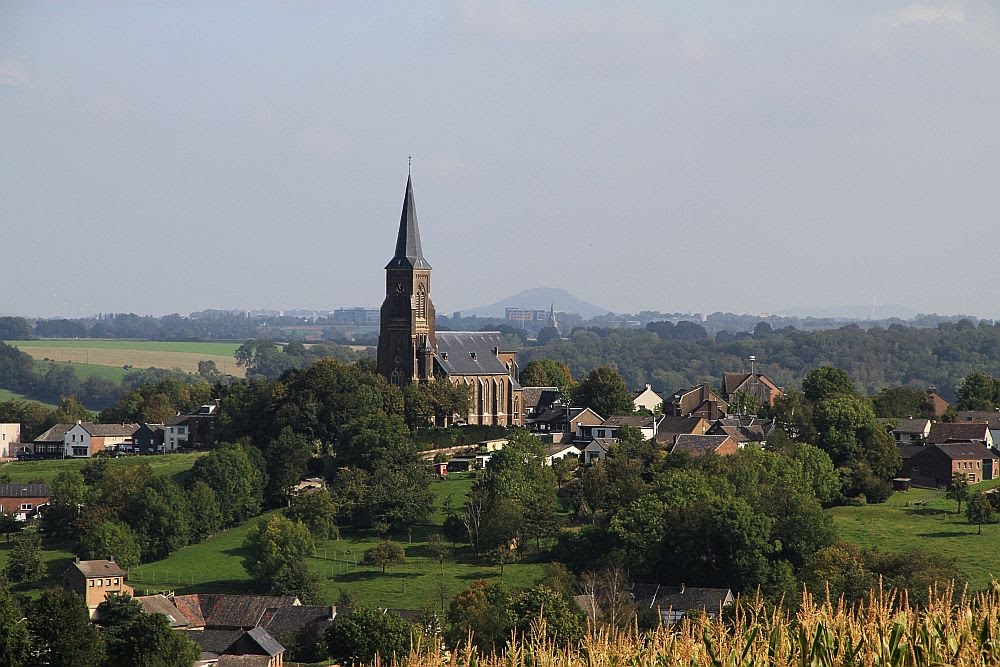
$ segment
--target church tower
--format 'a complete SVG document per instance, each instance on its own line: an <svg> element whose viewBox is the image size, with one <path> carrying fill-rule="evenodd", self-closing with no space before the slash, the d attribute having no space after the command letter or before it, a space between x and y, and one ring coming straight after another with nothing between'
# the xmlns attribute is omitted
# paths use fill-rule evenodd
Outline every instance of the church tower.
<svg viewBox="0 0 1000 667"><path fill-rule="evenodd" d="M430 297L430 279L431 267L423 256L421 246L411 179L408 175L394 256L386 266L386 296L380 311L380 330L377 354L377 371L394 384L402 387L414 381L425 382L433 375L433 360L436 349L435 312Z"/></svg>

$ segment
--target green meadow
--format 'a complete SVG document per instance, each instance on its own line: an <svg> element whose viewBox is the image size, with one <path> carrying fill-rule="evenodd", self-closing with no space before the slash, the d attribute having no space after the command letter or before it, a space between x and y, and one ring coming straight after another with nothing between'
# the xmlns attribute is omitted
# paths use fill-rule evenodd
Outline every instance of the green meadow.
<svg viewBox="0 0 1000 667"><path fill-rule="evenodd" d="M223 355L232 356L242 343L238 342L178 342L120 339L36 339L38 340L5 341L14 347L51 348L79 348L158 351L163 352L181 352L214 355Z"/></svg>
<svg viewBox="0 0 1000 667"><path fill-rule="evenodd" d="M379 567L360 565L364 552L380 540L372 531L343 530L339 539L320 541L308 564L321 579L321 592L325 602L334 603L343 590L354 596L362 603L394 608L416 609L429 605L440 607L442 594L447 601L478 579L500 579L500 567L477 560L466 545L460 545L452 557L440 564L427 554L427 542L431 535L440 533L446 499L450 498L452 507L459 509L472 484L471 478L453 478L434 482L432 487L436 496L436 509L429 524L391 535L392 539L402 544L406 552L405 564L389 567L384 575ZM252 586L242 565L242 544L251 526L272 516L273 512L256 518L239 527L225 531L202 542L179 550L166 559L143 565L130 572L130 582L138 592L172 590L180 593L203 592L251 592ZM530 587L544 575L544 566L539 563L514 563L505 566L502 581L512 587Z"/></svg>
<svg viewBox="0 0 1000 667"><path fill-rule="evenodd" d="M10 481L15 483L38 482L51 482L60 472L79 471L90 459L55 459L53 460L25 461L16 461L0 464L0 477L9 477ZM195 453L181 453L150 456L132 456L121 458L108 458L108 464L112 467L128 467L145 463L151 466L154 476L170 476L181 479L186 472L190 470L194 463L203 453Z"/></svg>
<svg viewBox="0 0 1000 667"><path fill-rule="evenodd" d="M911 489L911 491L894 493L886 503L854 507L837 507L830 510L839 535L842 539L886 551L893 551L917 548L955 558L968 579L971 589L984 589L994 576L1000 576L1000 524L983 525L981 536L977 532L977 526L968 524L963 503L961 515L956 513L957 502L946 498L944 490L928 489ZM973 487L979 490L985 490L1000 485L1000 480L992 480Z"/></svg>

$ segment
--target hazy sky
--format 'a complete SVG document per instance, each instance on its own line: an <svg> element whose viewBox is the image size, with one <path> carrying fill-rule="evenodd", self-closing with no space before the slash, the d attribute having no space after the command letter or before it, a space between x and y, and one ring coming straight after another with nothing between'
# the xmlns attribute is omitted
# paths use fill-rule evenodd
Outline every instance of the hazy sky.
<svg viewBox="0 0 1000 667"><path fill-rule="evenodd" d="M441 312L490 303L529 286L554 286L617 310L771 312L800 305L903 304L920 311L1000 316L1000 282L994 278L1000 205L1000 8L994 0L915 3L861 0L718 2L252 2L45 2L0 0L0 313L76 316L114 311L161 314L210 308L327 308L381 303L385 265L393 249L410 153L425 256L434 267L433 299Z"/></svg>

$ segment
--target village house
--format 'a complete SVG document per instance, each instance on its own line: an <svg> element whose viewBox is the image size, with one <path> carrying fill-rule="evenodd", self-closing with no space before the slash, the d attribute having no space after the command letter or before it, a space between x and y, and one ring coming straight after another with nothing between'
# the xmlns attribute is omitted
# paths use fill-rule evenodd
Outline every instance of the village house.
<svg viewBox="0 0 1000 667"><path fill-rule="evenodd" d="M32 444L32 458L43 459L63 458L66 450L66 434L75 424L56 424L35 438Z"/></svg>
<svg viewBox="0 0 1000 667"><path fill-rule="evenodd" d="M736 453L740 448L739 444L729 435L679 435L676 440L670 453L686 452L696 457L711 453L721 456L728 456Z"/></svg>
<svg viewBox="0 0 1000 667"><path fill-rule="evenodd" d="M562 402L560 392L557 387L522 387L522 395L525 427L531 430L537 418L544 413Z"/></svg>
<svg viewBox="0 0 1000 667"><path fill-rule="evenodd" d="M926 438L927 444L945 444L951 442L978 441L991 448L994 444L992 434L988 424L984 422L933 422Z"/></svg>
<svg viewBox="0 0 1000 667"><path fill-rule="evenodd" d="M646 410L652 413L660 413L663 405L663 400L652 388L650 384L645 384L644 388L640 390L632 392L632 397L634 410Z"/></svg>
<svg viewBox="0 0 1000 667"><path fill-rule="evenodd" d="M692 415L705 418L711 421L725 416L729 406L723 399L713 392L707 383L702 383L691 387L679 390L664 402L664 414L684 417Z"/></svg>
<svg viewBox="0 0 1000 667"><path fill-rule="evenodd" d="M18 454L21 438L21 427L20 423L0 423L0 459L15 458Z"/></svg>
<svg viewBox="0 0 1000 667"><path fill-rule="evenodd" d="M63 572L63 582L64 588L70 590L84 598L85 603L92 619L96 617L98 606L105 601L110 594L124 594L133 595L133 589L126 584L126 573L112 560L87 560L83 561L78 558Z"/></svg>
<svg viewBox="0 0 1000 667"><path fill-rule="evenodd" d="M933 413L936 418L941 418L951 406L949 402L942 398L933 388L927 389L926 404Z"/></svg>
<svg viewBox="0 0 1000 667"><path fill-rule="evenodd" d="M47 504L49 500L49 485L41 483L0 483L0 512L12 515L18 520L25 521L35 516L39 511L40 507Z"/></svg>
<svg viewBox="0 0 1000 667"><path fill-rule="evenodd" d="M957 411L955 423L982 422L988 424L993 442L1000 442L1000 411L995 410L991 411Z"/></svg>
<svg viewBox="0 0 1000 667"><path fill-rule="evenodd" d="M783 394L782 390L773 382L762 373L725 373L723 377L722 390L722 400L728 403L732 403L735 397L742 393L752 396L757 406L773 406L776 399L780 398Z"/></svg>
<svg viewBox="0 0 1000 667"><path fill-rule="evenodd" d="M631 415L614 415L596 425L578 424L575 442L589 441L595 438L617 438L618 431L624 426L632 427L640 431L644 440L649 440L655 437L659 423L662 418L651 415L629 414Z"/></svg>
<svg viewBox="0 0 1000 667"><path fill-rule="evenodd" d="M554 443L575 439L581 426L594 426L602 423L605 419L589 408L567 407L558 406L548 410L536 419L532 431L540 437L548 437ZM583 441L575 444L582 444L587 441Z"/></svg>
<svg viewBox="0 0 1000 667"><path fill-rule="evenodd" d="M702 417L692 416L683 417L671 415L664 415L659 423L655 438L656 443L664 446L669 450L673 445L678 435L705 435L712 423Z"/></svg>
<svg viewBox="0 0 1000 667"><path fill-rule="evenodd" d="M970 484L994 478L997 474L997 455L984 445L981 440L940 444L930 444L922 446L908 446L900 447L900 453L903 460L900 478L910 478L916 486L945 487L951 484L953 475L957 473L964 474Z"/></svg>
<svg viewBox="0 0 1000 667"><path fill-rule="evenodd" d="M157 454L165 453L165 428L164 424L149 424L147 423L140 426L133 435L133 451L138 454L148 455Z"/></svg>
<svg viewBox="0 0 1000 667"><path fill-rule="evenodd" d="M166 421L164 427L164 451L169 452L175 452L182 448L192 448L196 449L213 447L215 440L215 427L218 415L219 401L201 406L193 413L177 416Z"/></svg>
<svg viewBox="0 0 1000 667"><path fill-rule="evenodd" d="M893 427L890 433L898 445L921 444L927 441L931 428L931 421L927 419L917 419L913 418L897 419L888 418L890 419L880 419L879 422Z"/></svg>
<svg viewBox="0 0 1000 667"><path fill-rule="evenodd" d="M693 613L704 613L711 618L715 618L734 602L734 597L730 588L706 588L686 586L667 586L656 584L634 583L627 588L627 598L630 605L635 611L654 610L658 612L662 623L674 623ZM574 600L587 616L592 624L606 617L607 610L602 608L599 600L594 594L574 595Z"/></svg>
<svg viewBox="0 0 1000 667"><path fill-rule="evenodd" d="M103 452L112 452L118 449L131 452L133 441L133 435L139 428L139 424L100 424L78 421L75 425L71 426L64 435L64 457L69 458L89 458Z"/></svg>
<svg viewBox="0 0 1000 667"><path fill-rule="evenodd" d="M762 446L766 445L767 438L774 431L775 425L774 420L767 420L753 416L735 416L720 419L715 421L705 434L710 435L728 435L735 441L741 449L750 443Z"/></svg>
<svg viewBox="0 0 1000 667"><path fill-rule="evenodd" d="M577 446L567 443L556 443L546 447L544 455L544 464L551 467L555 461L570 457L580 459L582 452Z"/></svg>
<svg viewBox="0 0 1000 667"><path fill-rule="evenodd" d="M584 464L591 465L599 461L605 460L610 452L612 446L617 442L617 438L605 438L593 438L586 446L583 451Z"/></svg>

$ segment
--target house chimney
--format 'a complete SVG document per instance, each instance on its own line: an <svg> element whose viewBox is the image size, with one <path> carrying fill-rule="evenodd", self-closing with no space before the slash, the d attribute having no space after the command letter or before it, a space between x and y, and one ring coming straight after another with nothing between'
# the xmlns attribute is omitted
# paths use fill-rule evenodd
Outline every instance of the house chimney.
<svg viewBox="0 0 1000 667"><path fill-rule="evenodd" d="M82 424L82 420L77 420L76 423L77 425L81 425Z"/></svg>
<svg viewBox="0 0 1000 667"><path fill-rule="evenodd" d="M651 384L647 383L645 385L645 390L651 390Z"/></svg>
<svg viewBox="0 0 1000 667"><path fill-rule="evenodd" d="M685 593L686 587L685 583L682 582L680 586L680 593L683 594Z"/></svg>

